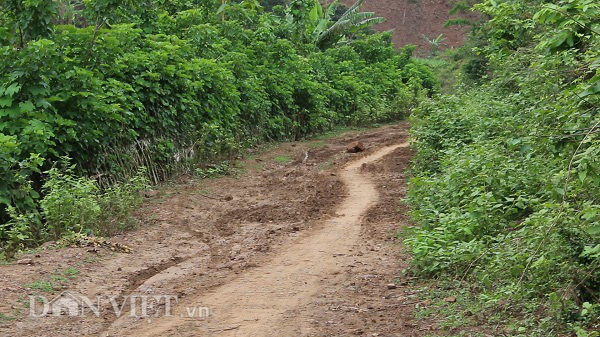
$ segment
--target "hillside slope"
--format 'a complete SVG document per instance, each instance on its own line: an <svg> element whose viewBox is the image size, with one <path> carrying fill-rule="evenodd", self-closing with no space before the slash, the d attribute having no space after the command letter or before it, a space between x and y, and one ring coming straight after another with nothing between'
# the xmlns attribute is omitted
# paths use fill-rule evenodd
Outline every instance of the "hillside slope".
<svg viewBox="0 0 600 337"><path fill-rule="evenodd" d="M426 54L430 49L427 42L423 39L422 34L430 38L434 38L441 34L446 38L445 43L446 47L456 47L462 45L469 27L450 26L452 27L444 27L445 22L450 18L449 11L454 5L455 0L366 0L361 10L374 12L379 16L387 18L385 22L376 26L379 31L394 30L393 39L396 46L402 46L408 44L412 44L417 45L419 54ZM463 18L475 17L474 13L452 15L452 18L465 17ZM340 2L349 7L356 0L343 0Z"/></svg>

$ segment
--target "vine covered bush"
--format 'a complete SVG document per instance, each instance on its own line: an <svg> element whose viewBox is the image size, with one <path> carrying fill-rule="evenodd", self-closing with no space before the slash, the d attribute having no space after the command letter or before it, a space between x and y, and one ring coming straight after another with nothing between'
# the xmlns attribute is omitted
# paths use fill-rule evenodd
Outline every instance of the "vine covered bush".
<svg viewBox="0 0 600 337"><path fill-rule="evenodd" d="M600 93L600 6L596 1L581 0L557 1L488 0L475 6L485 18L474 27L472 44L474 57L485 58L485 70L480 75L477 86L462 85L455 93L426 100L415 110L411 118L416 151L408 200L413 207L412 216L418 225L408 230L406 242L414 255L413 270L418 274L455 279L458 288L469 289L486 314L485 322L506 328L498 335L525 336L598 336L600 309L600 142L598 137ZM472 83L473 74L467 64L464 83ZM512 318L509 324L502 324L506 318Z"/></svg>
<svg viewBox="0 0 600 337"><path fill-rule="evenodd" d="M287 9L277 5L268 14L254 1L233 1L221 6L221 1L131 1L126 0L66 1L43 0L33 1L1 0L0 5L0 233L1 250L30 247L68 231L100 231L86 225L87 220L70 221L71 212L56 228L53 212L43 210L60 191L62 199L74 198L70 206L83 211L77 204L109 187L135 177L142 166L149 181L155 184L179 171L234 157L240 148L262 142L298 139L342 125L368 124L398 119L422 98L437 89L431 72L411 61L412 46L395 51L388 33L368 35L364 31L369 22L328 30L328 44L325 48L298 31L318 21L320 29L334 26L334 21L324 12L321 22L297 8L313 9L321 6L316 0L297 0ZM72 158L73 168L63 173L69 186L48 183L58 177L52 167L63 155ZM99 207L96 199L90 200L89 217L96 217ZM77 176L94 178L93 182Z"/></svg>

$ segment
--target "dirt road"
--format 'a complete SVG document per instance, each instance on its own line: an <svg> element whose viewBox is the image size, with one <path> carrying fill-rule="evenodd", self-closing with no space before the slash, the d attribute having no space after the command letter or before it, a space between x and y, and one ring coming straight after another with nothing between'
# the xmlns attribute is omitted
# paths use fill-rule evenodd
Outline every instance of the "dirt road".
<svg viewBox="0 0 600 337"><path fill-rule="evenodd" d="M0 266L0 336L387 336L422 336L430 330L413 323L412 310L419 291L408 284L389 286L404 277L400 273L406 266L406 257L395 237L400 226L406 224L404 208L400 202L405 190L404 170L410 157L404 124L361 132L354 132L335 137L282 145L250 156L243 164L244 175L207 180L186 179L153 195L139 212L140 228L113 239L134 249L132 255L93 247L47 248L26 256L32 263ZM112 303L101 302L98 315L89 310L82 315L52 314L37 318L28 317L27 295L38 295L52 298L63 290L86 297L107 296L122 300L130 297L169 294L178 298L172 309L172 316L145 317L116 314ZM349 154L344 151L347 144L358 139L368 145L365 153ZM189 317L189 307L210 309L209 317ZM132 308L124 302L125 313ZM166 309L158 305L153 312Z"/></svg>
<svg viewBox="0 0 600 337"><path fill-rule="evenodd" d="M185 304L179 304L174 313L174 317L169 317L150 323L132 324L131 319L125 317L112 324L106 335L161 336L173 334L194 336L216 334L238 336L296 336L301 334L301 326L295 317L286 316L290 311L308 303L322 287L321 283L324 277L340 272L344 257L359 239L361 218L372 204L376 202L378 195L375 186L359 170L362 165L378 160L401 146L408 147L408 143L386 147L343 168L340 172L340 176L348 191L348 195L336 211L337 216L324 222L321 228L287 247L271 261L251 270L210 292L187 300ZM212 310L206 325L198 329L193 322L186 321L184 307L191 307L200 303Z"/></svg>

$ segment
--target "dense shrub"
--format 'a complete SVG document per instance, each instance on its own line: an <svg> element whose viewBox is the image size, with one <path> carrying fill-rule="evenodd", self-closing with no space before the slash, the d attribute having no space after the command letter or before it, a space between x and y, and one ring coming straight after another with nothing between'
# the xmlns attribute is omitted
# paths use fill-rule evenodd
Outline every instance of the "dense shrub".
<svg viewBox="0 0 600 337"><path fill-rule="evenodd" d="M4 254L12 255L16 250L50 240L57 240L68 234L76 233L89 235L112 235L133 225L131 213L142 201L142 191L149 185L143 169L136 175L126 181L115 184L109 188L101 190L96 180L86 177L77 176L74 171L76 166L70 164L68 159L63 159L59 166L53 167L45 173L47 177L41 189L43 196L39 201L39 207L33 211L25 212L12 206L8 206L8 212L11 217L8 222L0 225L0 246Z"/></svg>
<svg viewBox="0 0 600 337"><path fill-rule="evenodd" d="M598 72L600 36L593 32L600 23L600 6L589 1L570 1L558 4L515 0L506 2L485 1L477 7L490 17L475 32L488 40L476 49L478 59L485 58L490 77L483 84L423 102L411 116L416 154L408 199L413 207L412 215L418 226L409 230L406 242L414 255L414 271L423 275L456 278L461 286L474 289L477 297L487 307L516 320L520 330L506 331L512 335L527 336L556 336L570 331L578 336L597 336L600 286L600 174L598 157L600 142L597 134L599 97L596 88L600 79ZM527 321L532 314L537 319Z"/></svg>

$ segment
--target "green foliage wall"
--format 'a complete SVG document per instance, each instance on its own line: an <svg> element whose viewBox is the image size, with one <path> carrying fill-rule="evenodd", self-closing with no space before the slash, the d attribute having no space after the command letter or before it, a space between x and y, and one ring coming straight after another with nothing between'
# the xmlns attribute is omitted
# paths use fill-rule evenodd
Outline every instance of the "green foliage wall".
<svg viewBox="0 0 600 337"><path fill-rule="evenodd" d="M476 6L488 17L473 32L477 45L472 52L475 58L485 59L486 72L480 72L482 85L474 87L464 86L454 94L439 97L423 102L411 116L416 154L408 199L414 208L412 215L419 226L409 230L407 243L414 255L414 270L422 275L449 277L459 281L459 286L469 289L488 310L514 319L518 328L504 333L517 336L556 336L569 333L579 336L597 336L600 313L600 174L598 126L600 49L600 6L597 1L577 0L556 2L515 0L505 1L488 0Z"/></svg>

